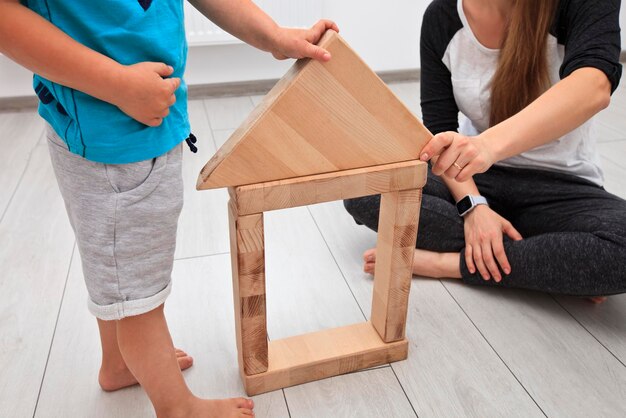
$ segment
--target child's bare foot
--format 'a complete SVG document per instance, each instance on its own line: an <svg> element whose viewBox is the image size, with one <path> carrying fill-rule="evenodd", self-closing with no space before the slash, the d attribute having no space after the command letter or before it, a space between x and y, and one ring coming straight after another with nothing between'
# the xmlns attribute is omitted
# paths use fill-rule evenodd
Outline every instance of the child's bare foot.
<svg viewBox="0 0 626 418"><path fill-rule="evenodd" d="M102 389L106 391L115 391L127 387L135 385L138 383L136 379L125 364L120 364L112 366L101 367L99 374L99 383ZM181 370L185 370L193 365L193 358L183 351L179 349L176 349L176 356Z"/></svg>
<svg viewBox="0 0 626 418"><path fill-rule="evenodd" d="M253 401L243 398L235 398L219 400L207 400L195 398L189 409L171 414L157 414L157 418L247 418L254 417L253 409L254 405Z"/></svg>
<svg viewBox="0 0 626 418"><path fill-rule="evenodd" d="M459 263L459 255L454 253L437 253L429 251L416 249L414 255L412 271L414 275L431 278L460 278ZM365 252L363 256L364 260L364 271L373 275L375 271L376 257L376 249L370 249Z"/></svg>
<svg viewBox="0 0 626 418"><path fill-rule="evenodd" d="M608 298L604 296L597 296L595 297L591 297L587 298L589 301L595 304L600 304L605 302Z"/></svg>

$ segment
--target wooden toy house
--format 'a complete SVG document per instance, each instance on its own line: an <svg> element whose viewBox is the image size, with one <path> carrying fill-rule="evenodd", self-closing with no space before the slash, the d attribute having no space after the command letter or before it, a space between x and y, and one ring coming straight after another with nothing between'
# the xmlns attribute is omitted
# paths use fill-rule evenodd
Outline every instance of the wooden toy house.
<svg viewBox="0 0 626 418"><path fill-rule="evenodd" d="M407 358L408 343L404 336L422 189L426 182L427 166L418 160L420 151L431 137L430 133L344 41L336 32L328 31L319 43L332 54L332 60L326 63L303 59L296 63L201 171L197 186L199 190L228 187L230 195L229 214L237 345L240 370L248 396ZM370 195L382 194L371 319L364 323L268 342L265 297L265 265L263 213L267 211Z"/></svg>

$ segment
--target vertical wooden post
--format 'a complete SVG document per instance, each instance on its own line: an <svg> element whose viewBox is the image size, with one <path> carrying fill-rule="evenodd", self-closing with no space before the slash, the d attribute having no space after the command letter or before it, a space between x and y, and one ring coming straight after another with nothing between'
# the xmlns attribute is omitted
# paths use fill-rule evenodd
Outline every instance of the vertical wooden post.
<svg viewBox="0 0 626 418"><path fill-rule="evenodd" d="M231 200L229 204L229 216L234 303L235 309L236 335L240 370L246 375L253 375L265 372L268 368L268 350L266 312L265 264L263 214L256 214L239 217L235 203Z"/></svg>
<svg viewBox="0 0 626 418"><path fill-rule="evenodd" d="M408 299L412 275L412 265L417 235L418 222L421 203L422 189L413 189L403 191L391 192L382 194L380 211L373 297L371 319L372 324L383 340L387 343L404 339L408 304Z"/></svg>

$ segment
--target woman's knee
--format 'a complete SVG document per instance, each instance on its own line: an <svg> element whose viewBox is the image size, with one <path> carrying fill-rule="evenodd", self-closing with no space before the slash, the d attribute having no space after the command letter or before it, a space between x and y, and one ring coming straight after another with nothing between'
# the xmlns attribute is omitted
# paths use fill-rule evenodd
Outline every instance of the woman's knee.
<svg viewBox="0 0 626 418"><path fill-rule="evenodd" d="M380 208L380 198L379 194L374 196L370 196L344 200L344 206L347 211L354 219L357 224L361 225L365 225L371 229L377 230L378 226L378 219Z"/></svg>

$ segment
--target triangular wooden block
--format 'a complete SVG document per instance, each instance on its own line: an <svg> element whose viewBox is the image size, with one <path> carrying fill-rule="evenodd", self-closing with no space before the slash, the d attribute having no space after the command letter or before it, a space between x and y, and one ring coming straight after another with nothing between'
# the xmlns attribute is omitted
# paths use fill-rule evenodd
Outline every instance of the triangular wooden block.
<svg viewBox="0 0 626 418"><path fill-rule="evenodd" d="M383 82L359 57L336 32L329 30L318 44L332 53L332 59L326 63L310 60L299 60L278 83L201 171L197 186L198 190L251 184L418 159L419 153L432 135Z"/></svg>

